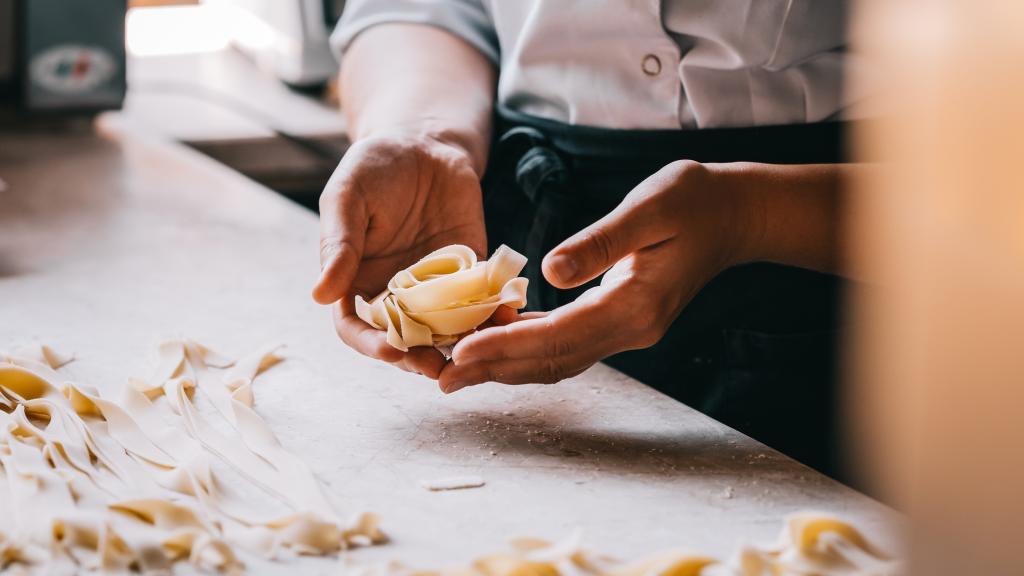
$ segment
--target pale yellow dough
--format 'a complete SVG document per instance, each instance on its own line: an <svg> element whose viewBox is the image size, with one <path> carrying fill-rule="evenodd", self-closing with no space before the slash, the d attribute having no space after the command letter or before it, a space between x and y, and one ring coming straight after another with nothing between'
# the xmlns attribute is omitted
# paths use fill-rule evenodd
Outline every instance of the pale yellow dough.
<svg viewBox="0 0 1024 576"><path fill-rule="evenodd" d="M39 573L67 573L127 571L167 572L175 562L187 561L201 568L235 572L242 568L238 553L243 550L269 558L283 558L299 554L329 554L354 545L382 542L384 537L369 513L342 520L305 463L282 447L262 418L253 411L252 379L281 359L272 348L233 363L192 341L170 341L160 346L160 364L153 378L129 381L118 401L100 395L94 388L72 383L57 369L69 359L43 346L4 357L0 365L0 571L26 566ZM277 509L267 506L265 498L241 497L237 482L226 482L213 472L213 457L222 459L244 479L280 501ZM228 426L214 426L192 403L197 389L206 395Z"/></svg>
<svg viewBox="0 0 1024 576"><path fill-rule="evenodd" d="M359 572L365 576L680 576L894 576L904 574L903 565L877 550L852 524L824 514L802 513L789 518L777 543L767 547L743 546L727 561L685 550L669 550L634 561L624 562L583 549L579 532L560 542L552 543L535 539L520 539L512 542L512 551L482 556L468 565L428 571L406 569L397 564L365 568Z"/></svg>
<svg viewBox="0 0 1024 576"><path fill-rule="evenodd" d="M734 562L738 576L896 576L904 573L904 565L881 551L850 523L824 514L804 512L790 516L777 544L768 547L748 546L743 548Z"/></svg>
<svg viewBox="0 0 1024 576"><path fill-rule="evenodd" d="M517 309L526 305L527 278L518 277L528 259L503 244L486 262L478 262L474 250L462 245L451 245L428 254L415 264L397 273L390 281L387 289L368 302L358 295L355 300L356 312L359 318L378 329L386 331L388 344L403 351L415 346L450 346L463 334L476 328L485 321L502 305Z"/></svg>
<svg viewBox="0 0 1024 576"><path fill-rule="evenodd" d="M442 491L466 489L483 487L486 482L481 476L470 475L472 476L460 476L440 478L428 480L422 480L420 483L423 488L432 491Z"/></svg>
<svg viewBox="0 0 1024 576"><path fill-rule="evenodd" d="M234 362L192 341L175 340L161 344L159 365L151 378L130 380L117 401L102 396L93 388L72 383L58 368L71 359L43 346L0 357L0 572L66 573L135 571L168 572L177 561L226 572L242 571L239 554L242 550L269 558L285 558L299 554L326 555L352 546L379 543L385 540L372 513L341 518L304 461L284 449L253 407L252 381L259 374L281 360L273 347ZM818 512L790 516L777 543L770 546L743 546L727 561L683 550L671 550L632 562L622 562L584 550L578 534L555 544L533 539L516 540L512 552L481 556L469 566L432 571L409 570L398 565L352 567L349 573L442 576L896 576L904 573L902 563L884 554L850 523ZM212 470L215 456L230 466L241 478L275 498L289 513L270 509L263 498L246 497ZM204 394L227 426L214 426L192 401L196 393ZM480 486L482 478L447 480L443 487Z"/></svg>

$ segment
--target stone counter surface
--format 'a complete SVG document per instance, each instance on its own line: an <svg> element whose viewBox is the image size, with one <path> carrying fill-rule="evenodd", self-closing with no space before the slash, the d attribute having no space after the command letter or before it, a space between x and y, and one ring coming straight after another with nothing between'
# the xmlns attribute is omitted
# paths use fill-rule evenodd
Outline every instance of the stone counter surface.
<svg viewBox="0 0 1024 576"><path fill-rule="evenodd" d="M318 229L316 216L188 148L135 135L112 115L100 120L96 134L5 133L0 139L0 255L0 350L39 340L78 357L66 370L77 380L112 394L130 376L147 376L160 339L185 335L236 358L268 343L286 343L288 359L259 378L255 385L256 408L287 447L303 456L343 510L377 511L392 543L350 553L343 562L399 561L420 569L463 563L478 555L504 549L509 538L528 535L558 540L580 527L587 547L625 559L679 546L726 558L740 542L773 542L787 513L810 509L840 514L872 533L886 548L898 515L886 507L601 364L556 386L482 385L445 397L433 382L357 355L335 337L328 312L308 296L318 271ZM481 488L444 492L427 492L420 481L475 474L487 481ZM302 559L301 566L316 573L338 573L338 560ZM248 560L251 567L287 574L291 566Z"/></svg>

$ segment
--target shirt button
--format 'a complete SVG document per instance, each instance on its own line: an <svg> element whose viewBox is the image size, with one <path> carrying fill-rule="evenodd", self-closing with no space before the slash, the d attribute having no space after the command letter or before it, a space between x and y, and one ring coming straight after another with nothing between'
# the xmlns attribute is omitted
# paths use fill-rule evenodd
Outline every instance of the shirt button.
<svg viewBox="0 0 1024 576"><path fill-rule="evenodd" d="M662 65L660 60L655 54L648 54L644 56L642 63L642 69L645 74L649 76L657 76L662 71Z"/></svg>

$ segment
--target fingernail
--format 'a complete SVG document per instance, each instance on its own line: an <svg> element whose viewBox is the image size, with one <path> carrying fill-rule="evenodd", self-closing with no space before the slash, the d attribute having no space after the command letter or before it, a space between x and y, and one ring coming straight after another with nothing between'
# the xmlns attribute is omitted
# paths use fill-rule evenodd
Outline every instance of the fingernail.
<svg viewBox="0 0 1024 576"><path fill-rule="evenodd" d="M320 266L322 274L336 258L336 254L331 254L326 258L322 260Z"/></svg>
<svg viewBox="0 0 1024 576"><path fill-rule="evenodd" d="M315 284L315 288L321 286L324 282L329 267L332 262L329 260L321 265L321 269Z"/></svg>
<svg viewBox="0 0 1024 576"><path fill-rule="evenodd" d="M563 281L571 281L578 271L577 265L573 259L567 256L562 255L558 255L550 258L550 267L558 278Z"/></svg>

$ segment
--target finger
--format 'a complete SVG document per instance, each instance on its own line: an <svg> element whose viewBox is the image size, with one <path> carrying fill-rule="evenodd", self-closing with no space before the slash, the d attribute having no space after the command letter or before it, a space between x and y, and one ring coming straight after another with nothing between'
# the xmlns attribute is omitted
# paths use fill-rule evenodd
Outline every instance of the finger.
<svg viewBox="0 0 1024 576"><path fill-rule="evenodd" d="M358 318L350 308L339 304L332 308L335 329L339 337L349 346L364 355L388 362L399 362L403 357L403 353L386 342L386 333L371 326Z"/></svg>
<svg viewBox="0 0 1024 576"><path fill-rule="evenodd" d="M657 194L672 183L659 173L649 178L636 187L613 211L564 241L547 254L542 263L542 271L546 279L555 287L565 289L579 286L602 274L618 261L632 252L663 241L671 235L670 227L665 226L667 206L660 206L663 195Z"/></svg>
<svg viewBox="0 0 1024 576"><path fill-rule="evenodd" d="M548 312L531 312L519 313L515 310L502 305L489 319L477 328L479 330L492 326L501 326L527 319L543 317Z"/></svg>
<svg viewBox="0 0 1024 576"><path fill-rule="evenodd" d="M484 361L497 361L511 359L542 358L554 358L572 354L579 350L599 350L603 352L621 344L622 334L616 329L621 315L628 312L625 302L617 302L615 297L616 289L596 288L588 298L570 303L542 317L523 320L506 325L487 328L466 337L458 343L453 351L453 362L458 365Z"/></svg>
<svg viewBox="0 0 1024 576"><path fill-rule="evenodd" d="M478 330L489 326L502 325L517 321L518 315L516 310L505 306L499 306L491 316L483 323L477 327Z"/></svg>
<svg viewBox="0 0 1024 576"><path fill-rule="evenodd" d="M329 304L339 300L348 292L358 270L363 251L367 221L366 207L360 196L351 192L348 183L338 183L339 178L333 176L320 198L320 251L321 273L313 290L313 297L318 303Z"/></svg>
<svg viewBox="0 0 1024 576"><path fill-rule="evenodd" d="M446 362L443 356L436 349L429 347L416 347L404 352L393 347L386 341L385 333L367 324L352 313L347 312L348 306L334 306L334 319L336 331L343 341L361 354L391 363L404 370L437 379Z"/></svg>
<svg viewBox="0 0 1024 576"><path fill-rule="evenodd" d="M442 371L438 380L442 391L448 394L469 386L487 382L498 382L508 384L528 384L532 383L551 384L578 375L594 364L598 359L582 354L577 354L558 358L532 359L518 359L495 362L477 362L465 365L448 364Z"/></svg>
<svg viewBox="0 0 1024 576"><path fill-rule="evenodd" d="M444 357L439 351L432 347L423 346L411 348L408 352L403 354L402 367L409 371L417 373L432 379L438 379L444 367L447 363Z"/></svg>

